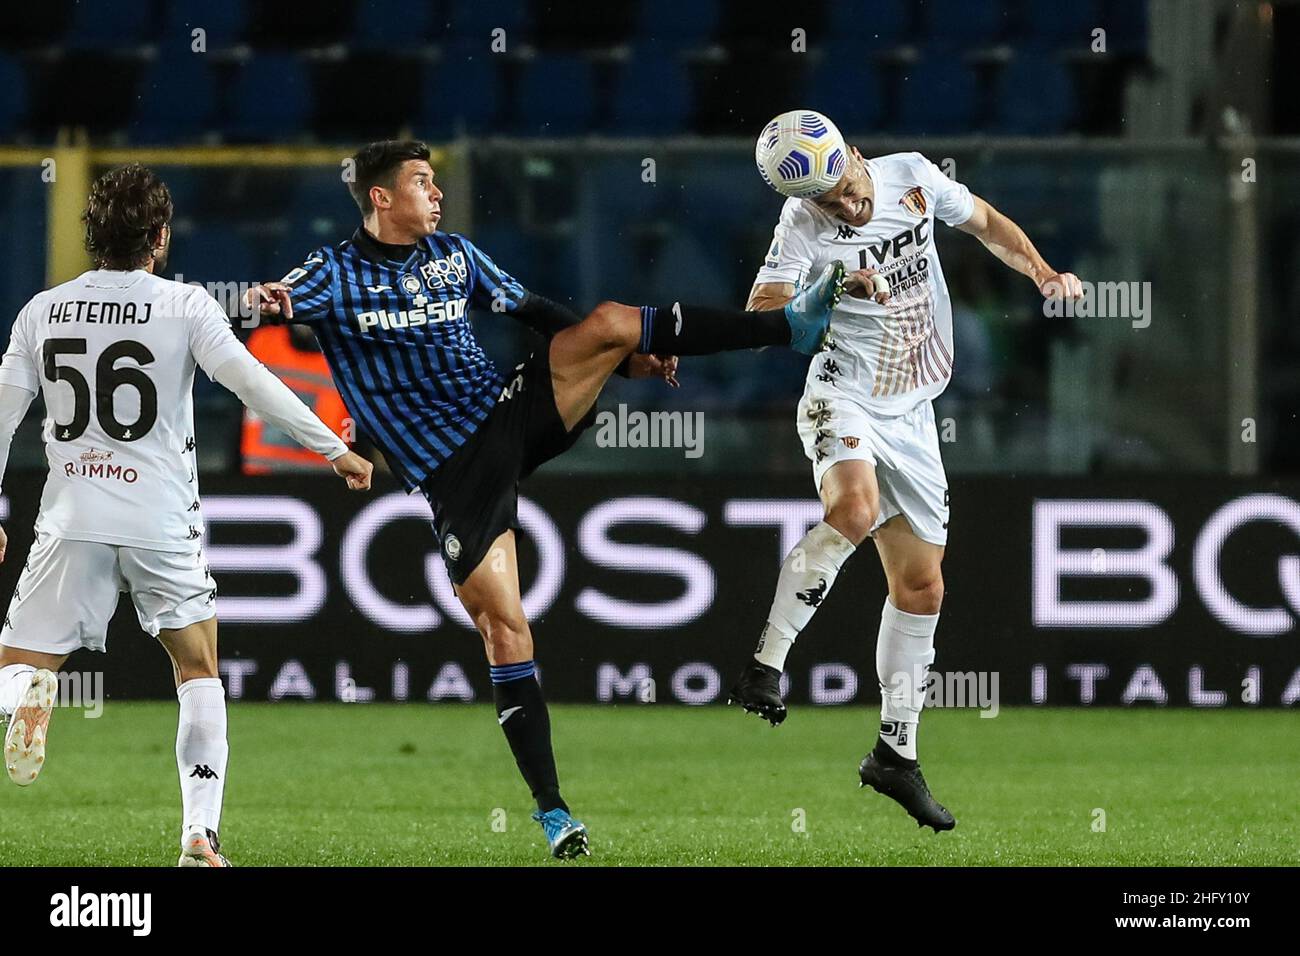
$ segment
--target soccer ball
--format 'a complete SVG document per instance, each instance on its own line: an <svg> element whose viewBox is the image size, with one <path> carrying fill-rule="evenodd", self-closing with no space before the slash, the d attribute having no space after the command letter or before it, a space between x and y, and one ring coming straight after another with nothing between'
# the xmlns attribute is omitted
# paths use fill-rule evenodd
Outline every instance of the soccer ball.
<svg viewBox="0 0 1300 956"><path fill-rule="evenodd" d="M826 116L811 110L794 110L779 115L766 125L756 143L755 161L764 181L781 194L796 198L811 198L826 192L835 186L845 170L847 151L843 138L836 126Z"/></svg>

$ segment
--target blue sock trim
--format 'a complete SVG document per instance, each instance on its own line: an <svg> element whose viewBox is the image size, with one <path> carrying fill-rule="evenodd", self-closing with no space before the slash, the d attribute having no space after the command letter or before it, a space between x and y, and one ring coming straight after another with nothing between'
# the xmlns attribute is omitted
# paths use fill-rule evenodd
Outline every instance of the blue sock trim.
<svg viewBox="0 0 1300 956"><path fill-rule="evenodd" d="M504 665L490 665L490 679L493 684L498 684L535 676L536 670L534 660Z"/></svg>
<svg viewBox="0 0 1300 956"><path fill-rule="evenodd" d="M638 350L641 353L646 354L650 352L651 340L654 322L657 311L656 307L643 305L640 309L641 316L642 332Z"/></svg>

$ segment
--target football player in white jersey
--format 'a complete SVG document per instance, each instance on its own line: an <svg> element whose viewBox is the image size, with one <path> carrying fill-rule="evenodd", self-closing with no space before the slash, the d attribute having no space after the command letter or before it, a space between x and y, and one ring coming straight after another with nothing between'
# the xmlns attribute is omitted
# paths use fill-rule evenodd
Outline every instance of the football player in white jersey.
<svg viewBox="0 0 1300 956"><path fill-rule="evenodd" d="M97 268L36 296L19 312L0 366L0 478L7 462L13 434L38 391L45 399L43 434L50 469L35 525L35 538L0 631L0 720L7 720L3 757L9 778L22 787L33 783L45 763L46 735L58 685L55 674L73 650L104 650L107 626L122 590L130 593L142 628L158 640L172 659L180 711L176 750L182 797L182 866L225 866L218 839L227 757L225 696L217 668L216 590L202 552L204 525L198 490L192 393L196 365L256 412L329 460L354 491L369 488L372 466L354 453L238 341L222 308L203 289L160 278L170 240L172 204L167 187L144 167L132 164L106 173L93 184L85 214L86 244ZM0 529L0 561L8 540Z"/></svg>
<svg viewBox="0 0 1300 956"><path fill-rule="evenodd" d="M1080 297L1082 290L1076 275L1056 272L1041 256L1020 227L915 151L867 159L845 145L833 123L809 110L779 116L763 133L774 137L782 121L820 130L819 119L848 159L838 179L828 178L811 198L787 198L771 246L751 292L747 309L772 309L787 301L804 278L837 259L851 270L824 349L811 360L797 423L825 515L787 556L779 574L775 598L754 654L729 698L776 725L787 717L779 683L789 649L831 588L844 563L869 536L874 539L889 585L875 646L882 699L879 737L859 768L861 782L896 800L921 824L943 831L956 825L953 816L931 796L917 761L916 736L943 594L942 561L947 538L948 492L931 401L944 390L953 369L952 307L934 242L935 219L978 238L1004 264L1028 277L1045 297Z"/></svg>

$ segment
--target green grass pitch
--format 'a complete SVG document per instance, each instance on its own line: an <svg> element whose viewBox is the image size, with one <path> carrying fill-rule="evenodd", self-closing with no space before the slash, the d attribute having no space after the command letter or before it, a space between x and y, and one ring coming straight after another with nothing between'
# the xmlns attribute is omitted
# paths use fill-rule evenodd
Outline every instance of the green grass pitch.
<svg viewBox="0 0 1300 956"><path fill-rule="evenodd" d="M1289 865L1300 863L1300 754L1292 712L1008 709L992 720L958 710L927 712L920 730L923 764L933 791L959 818L956 830L942 835L919 829L893 801L857 787L856 766L874 733L865 707L797 708L777 730L731 707L554 706L557 755L566 797L591 830L593 857L569 864L549 860L527 796L491 710L484 705L237 704L230 706L230 755L222 847L236 865ZM175 703L109 701L100 720L56 710L45 772L32 788L0 785L0 864L171 866L179 850L179 797L174 760Z"/></svg>

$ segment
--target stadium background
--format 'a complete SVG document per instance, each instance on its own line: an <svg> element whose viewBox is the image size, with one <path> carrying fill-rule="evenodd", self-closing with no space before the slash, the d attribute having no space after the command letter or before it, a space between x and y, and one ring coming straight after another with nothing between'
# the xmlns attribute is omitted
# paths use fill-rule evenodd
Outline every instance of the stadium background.
<svg viewBox="0 0 1300 956"><path fill-rule="evenodd" d="M129 4L56 2L12 6L0 40L0 206L11 240L0 274L6 323L35 291L85 269L78 218L89 180L108 165L139 158L161 171L177 203L170 274L220 286L282 276L315 246L347 237L357 222L339 168L358 142L414 134L436 146L448 229L466 233L529 287L584 309L602 299L743 302L781 205L752 168L752 138L771 114L800 105L825 111L867 155L918 148L1019 222L1051 263L1094 281L1151 283L1151 320L1045 317L1036 291L965 236L937 230L956 313L956 378L937 406L955 506L937 670L999 672L1003 703L1288 706L1300 699L1296 538L1300 531L1296 229L1300 206L1300 113L1293 102L1300 4L1196 0L971 3L960 0L809 2L778 18L731 0L626 3L325 0L314 3L152 1ZM755 640L791 527L817 513L792 421L806 359L771 350L684 362L681 389L614 381L601 406L704 414L704 451L598 447L593 434L523 489L533 505L523 565L547 691L558 701L715 701ZM372 499L341 495L324 475L242 476L239 405L200 375L197 426L229 693L246 699L483 700L488 690L479 641L458 617L419 509L382 478ZM875 699L871 649L884 579L866 556L854 562L792 657L792 699L834 705ZM19 431L1 504L16 556L28 546L43 468L36 411ZM109 696L170 696L168 669L131 666L140 636L129 611L118 612L107 658L74 658L68 668L105 669ZM1092 621L1079 608L1052 619L1050 564L1059 545L1094 557L1060 579L1063 600L1118 603ZM1039 537L1051 501L1106 502L1093 525ZM475 326L503 364L531 347L524 333L486 314ZM22 563L11 560L0 572L6 595Z"/></svg>

